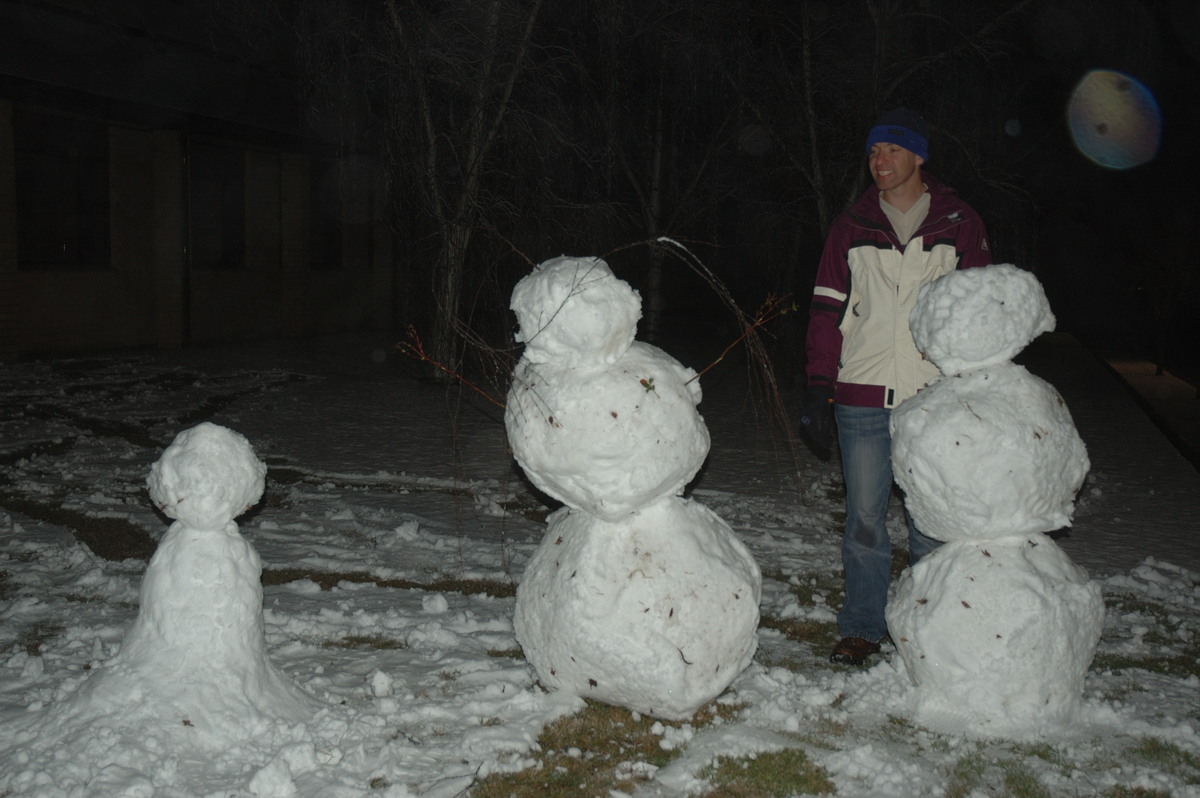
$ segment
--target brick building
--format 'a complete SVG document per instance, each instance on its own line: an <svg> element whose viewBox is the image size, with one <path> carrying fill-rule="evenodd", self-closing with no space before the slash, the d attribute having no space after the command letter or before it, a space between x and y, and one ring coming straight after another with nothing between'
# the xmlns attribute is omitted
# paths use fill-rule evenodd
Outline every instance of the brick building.
<svg viewBox="0 0 1200 798"><path fill-rule="evenodd" d="M109 0L99 5L50 0L34 3L0 0L0 360L114 348L165 347L391 328L395 289L391 234L383 217L382 176L367 153L347 153L330 138L315 134L301 118L298 86L286 60L279 47L266 47L241 61L213 47L211 22L201 5L172 0Z"/></svg>

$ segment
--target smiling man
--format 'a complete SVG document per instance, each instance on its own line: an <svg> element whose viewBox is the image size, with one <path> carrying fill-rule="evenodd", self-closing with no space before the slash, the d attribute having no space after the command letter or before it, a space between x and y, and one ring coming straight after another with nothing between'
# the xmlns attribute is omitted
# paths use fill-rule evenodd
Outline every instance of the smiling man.
<svg viewBox="0 0 1200 798"><path fill-rule="evenodd" d="M880 650L879 642L887 635L885 616L891 555L886 519L893 481L888 423L891 409L923 387L939 371L916 350L907 322L922 285L956 269L990 264L985 227L978 214L949 188L921 170L929 157L927 122L914 111L900 107L877 118L866 138L868 165L874 184L833 223L825 244L814 287L806 344L807 382L802 426L818 455L829 456L836 426L847 498L847 511L842 550L845 579L845 600L838 617L841 640L831 653L831 661L858 665ZM910 565L939 544L918 531L906 513Z"/></svg>

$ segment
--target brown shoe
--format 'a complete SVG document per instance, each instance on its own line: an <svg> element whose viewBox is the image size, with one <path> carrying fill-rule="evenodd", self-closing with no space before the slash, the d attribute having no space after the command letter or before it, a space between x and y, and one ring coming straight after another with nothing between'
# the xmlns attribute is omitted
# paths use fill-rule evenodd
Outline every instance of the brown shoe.
<svg viewBox="0 0 1200 798"><path fill-rule="evenodd" d="M864 663L867 657L880 651L880 644L858 637L845 637L834 648L830 656L830 662L859 666Z"/></svg>

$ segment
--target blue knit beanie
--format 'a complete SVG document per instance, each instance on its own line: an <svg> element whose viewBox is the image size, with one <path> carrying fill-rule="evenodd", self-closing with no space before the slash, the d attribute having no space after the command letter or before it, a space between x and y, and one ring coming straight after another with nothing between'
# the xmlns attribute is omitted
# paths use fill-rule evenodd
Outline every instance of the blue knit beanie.
<svg viewBox="0 0 1200 798"><path fill-rule="evenodd" d="M912 152L924 160L928 161L928 142L929 128L925 120L916 112L901 106L883 114L876 119L867 135L866 150L869 156L872 144L883 142L896 144Z"/></svg>

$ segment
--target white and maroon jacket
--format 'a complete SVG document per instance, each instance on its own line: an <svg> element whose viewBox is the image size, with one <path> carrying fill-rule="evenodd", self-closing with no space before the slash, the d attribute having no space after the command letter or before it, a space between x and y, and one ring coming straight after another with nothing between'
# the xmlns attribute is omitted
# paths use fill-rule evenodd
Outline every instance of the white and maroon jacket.
<svg viewBox="0 0 1200 798"><path fill-rule="evenodd" d="M909 327L909 317L921 286L955 269L989 265L990 258L985 227L979 215L951 189L927 174L921 175L931 197L927 218L905 247L901 247L890 222L879 205L879 189L872 185L855 203L835 220L827 237L815 282L806 342L808 386L833 386L836 403L857 406L891 408L915 393L940 372L916 350Z"/></svg>

